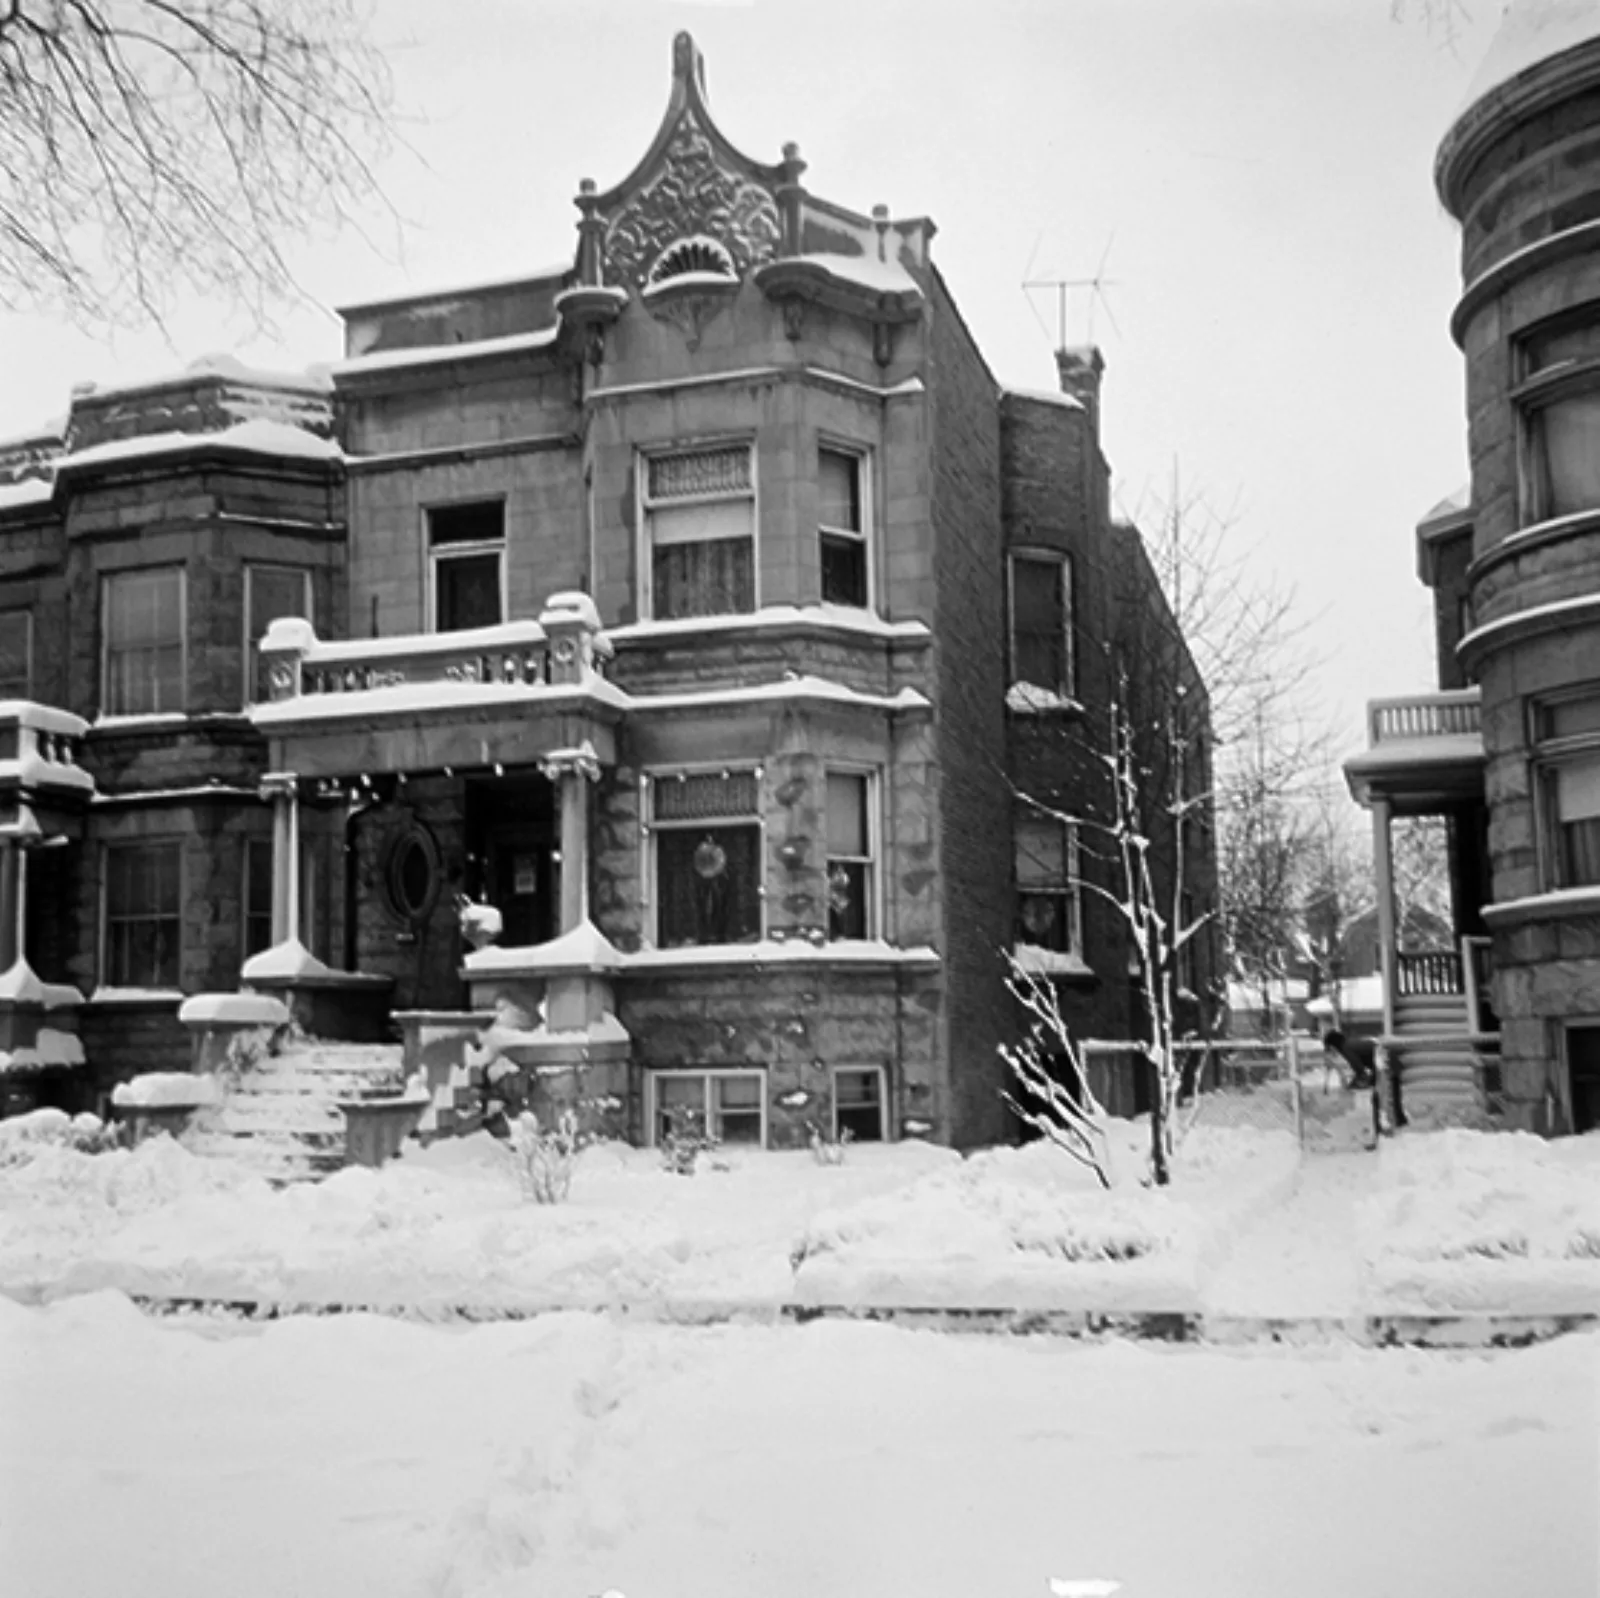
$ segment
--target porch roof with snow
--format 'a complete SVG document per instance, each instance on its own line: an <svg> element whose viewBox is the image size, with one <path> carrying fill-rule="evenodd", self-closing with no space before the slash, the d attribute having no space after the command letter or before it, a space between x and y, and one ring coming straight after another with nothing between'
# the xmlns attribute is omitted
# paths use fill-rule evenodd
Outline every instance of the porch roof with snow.
<svg viewBox="0 0 1600 1598"><path fill-rule="evenodd" d="M1344 762L1344 773L1354 799L1365 806L1384 801L1396 814L1427 814L1483 798L1485 757L1480 724L1480 693L1476 687L1371 701L1368 708L1369 747Z"/></svg>

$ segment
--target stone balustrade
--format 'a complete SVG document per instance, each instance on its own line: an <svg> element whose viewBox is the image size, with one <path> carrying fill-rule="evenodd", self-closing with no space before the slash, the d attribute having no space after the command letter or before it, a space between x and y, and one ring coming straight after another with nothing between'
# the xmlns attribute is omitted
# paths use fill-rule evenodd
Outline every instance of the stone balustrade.
<svg viewBox="0 0 1600 1598"><path fill-rule="evenodd" d="M1463 690L1441 691L1373 701L1368 706L1369 746L1442 737L1475 737L1480 735L1480 691L1475 687Z"/></svg>

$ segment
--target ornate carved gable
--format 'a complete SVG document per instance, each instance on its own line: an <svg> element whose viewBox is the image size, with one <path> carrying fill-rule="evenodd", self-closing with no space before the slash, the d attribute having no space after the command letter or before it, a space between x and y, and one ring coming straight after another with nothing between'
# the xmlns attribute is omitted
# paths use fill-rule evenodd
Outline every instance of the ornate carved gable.
<svg viewBox="0 0 1600 1598"><path fill-rule="evenodd" d="M776 257L781 237L780 213L772 181L779 175L739 156L714 128L704 105L700 58L687 34L676 40L673 96L661 131L638 171L616 190L597 201L606 220L601 249L605 282L634 289L645 287L662 256L689 240L721 247L739 276ZM716 250L702 248L702 258L716 262Z"/></svg>

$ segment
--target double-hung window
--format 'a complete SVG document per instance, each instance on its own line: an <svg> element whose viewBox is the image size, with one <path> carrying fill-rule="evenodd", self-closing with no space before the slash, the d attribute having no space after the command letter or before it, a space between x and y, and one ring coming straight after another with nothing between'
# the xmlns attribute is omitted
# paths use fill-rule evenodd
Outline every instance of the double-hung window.
<svg viewBox="0 0 1600 1598"><path fill-rule="evenodd" d="M1011 683L1024 684L1051 695L1069 698L1074 688L1071 569L1067 556L1051 553L1016 553L1010 556Z"/></svg>
<svg viewBox="0 0 1600 1598"><path fill-rule="evenodd" d="M427 512L432 630L444 632L499 625L505 618L505 519L503 502L497 500L431 507Z"/></svg>
<svg viewBox="0 0 1600 1598"><path fill-rule="evenodd" d="M1081 955L1081 892L1079 882L1077 829L1048 816L1028 814L1016 818L1014 830L1015 887L1017 903L1016 943L1056 953Z"/></svg>
<svg viewBox="0 0 1600 1598"><path fill-rule="evenodd" d="M826 801L828 938L833 939L866 939L875 935L873 820L871 811L872 781L866 774L829 771L826 776Z"/></svg>
<svg viewBox="0 0 1600 1598"><path fill-rule="evenodd" d="M292 617L314 622L310 572L301 568L275 565L247 564L244 571L245 583L244 695L246 704L268 701L270 694L260 656L260 643L274 619Z"/></svg>
<svg viewBox="0 0 1600 1598"><path fill-rule="evenodd" d="M644 456L642 509L646 543L645 564L649 579L648 610L655 619L674 619L750 612L756 607L755 496L752 449L748 442Z"/></svg>
<svg viewBox="0 0 1600 1598"><path fill-rule="evenodd" d="M1534 327L1517 338L1514 348L1518 382L1513 394L1520 421L1521 519L1524 525L1600 507L1600 307L1588 307L1576 315L1568 315Z"/></svg>
<svg viewBox="0 0 1600 1598"><path fill-rule="evenodd" d="M870 565L864 490L864 460L860 455L823 446L818 455L818 482L821 595L824 602L859 608L870 606Z"/></svg>
<svg viewBox="0 0 1600 1598"><path fill-rule="evenodd" d="M183 711L185 704L185 580L181 566L135 570L106 576L102 587L103 711L114 716Z"/></svg>
<svg viewBox="0 0 1600 1598"><path fill-rule="evenodd" d="M659 775L650 779L650 836L653 848L656 934L659 947L672 947L757 941L762 927L761 880L762 836L758 806L759 782L754 770Z"/></svg>
<svg viewBox="0 0 1600 1598"><path fill-rule="evenodd" d="M172 989L179 987L181 954L181 845L176 841L108 845L105 851L103 982L109 987Z"/></svg>
<svg viewBox="0 0 1600 1598"><path fill-rule="evenodd" d="M32 615L28 610L0 610L0 700L32 699L32 646L33 640Z"/></svg>
<svg viewBox="0 0 1600 1598"><path fill-rule="evenodd" d="M1600 885L1600 690L1587 695L1548 700L1534 706L1535 755L1540 796L1545 883L1550 888Z"/></svg>
<svg viewBox="0 0 1600 1598"><path fill-rule="evenodd" d="M838 1139L848 1132L853 1141L882 1141L885 1137L885 1107L884 1074L882 1067L835 1067L832 1072L833 1088L834 1136Z"/></svg>
<svg viewBox="0 0 1600 1598"><path fill-rule="evenodd" d="M765 1146L765 1074L757 1070L661 1070L650 1073L652 1104L651 1124L655 1142L659 1144L674 1132L700 1131L722 1143Z"/></svg>

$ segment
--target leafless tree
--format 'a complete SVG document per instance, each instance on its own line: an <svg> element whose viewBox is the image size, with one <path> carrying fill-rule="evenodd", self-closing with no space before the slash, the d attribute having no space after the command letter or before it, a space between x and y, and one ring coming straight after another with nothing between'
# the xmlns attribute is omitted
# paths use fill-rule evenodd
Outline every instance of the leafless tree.
<svg viewBox="0 0 1600 1598"><path fill-rule="evenodd" d="M376 194L374 167L392 143L392 85L383 57L369 39L364 0L0 0L0 304L15 309L62 311L89 324L161 318L185 296L219 296L259 321L295 287L285 251L289 241L332 231Z"/></svg>

